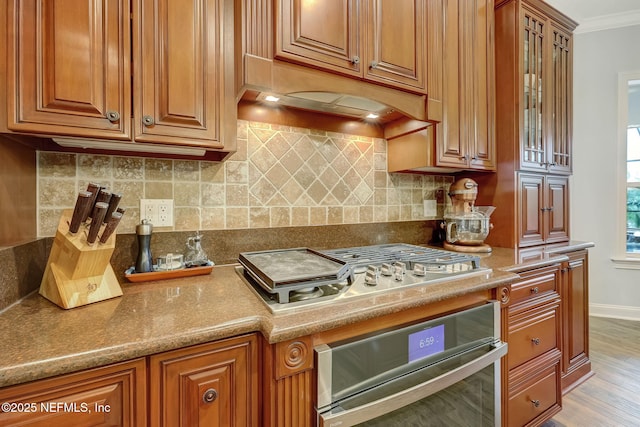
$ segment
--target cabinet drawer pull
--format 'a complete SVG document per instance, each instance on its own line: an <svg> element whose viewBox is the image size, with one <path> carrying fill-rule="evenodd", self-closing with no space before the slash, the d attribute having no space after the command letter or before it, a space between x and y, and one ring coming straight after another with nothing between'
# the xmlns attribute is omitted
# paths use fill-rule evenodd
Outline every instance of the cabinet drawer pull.
<svg viewBox="0 0 640 427"><path fill-rule="evenodd" d="M106 115L106 117L109 121L113 123L119 121L120 118L120 114L116 111L108 111Z"/></svg>
<svg viewBox="0 0 640 427"><path fill-rule="evenodd" d="M202 397L203 402L208 404L213 402L217 399L218 395L217 391L213 388L210 388L205 391Z"/></svg>
<svg viewBox="0 0 640 427"><path fill-rule="evenodd" d="M370 65L370 68L373 69L377 68L378 64L378 62L376 61L372 61Z"/></svg>
<svg viewBox="0 0 640 427"><path fill-rule="evenodd" d="M151 126L155 123L154 118L148 115L145 115L142 120L144 125L147 126Z"/></svg>
<svg viewBox="0 0 640 427"><path fill-rule="evenodd" d="M538 400L531 400L532 403L535 408L536 406L536 408L540 406L540 401Z"/></svg>
<svg viewBox="0 0 640 427"><path fill-rule="evenodd" d="M531 288L530 291L531 294L538 294L539 292L539 288L537 287L533 287L535 288Z"/></svg>
<svg viewBox="0 0 640 427"><path fill-rule="evenodd" d="M531 340L534 345L540 345L541 341L539 338L534 338Z"/></svg>
<svg viewBox="0 0 640 427"><path fill-rule="evenodd" d="M351 63L355 65L355 64L359 64L360 60L359 56L353 56L351 60Z"/></svg>

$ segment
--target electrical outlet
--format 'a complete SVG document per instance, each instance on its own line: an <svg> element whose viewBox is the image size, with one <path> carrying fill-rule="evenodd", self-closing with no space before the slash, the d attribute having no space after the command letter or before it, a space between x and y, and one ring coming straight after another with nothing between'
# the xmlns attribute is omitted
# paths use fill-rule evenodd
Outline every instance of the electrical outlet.
<svg viewBox="0 0 640 427"><path fill-rule="evenodd" d="M174 226L173 211L173 199L140 199L140 218L141 222L145 219L149 221L154 227L170 227Z"/></svg>

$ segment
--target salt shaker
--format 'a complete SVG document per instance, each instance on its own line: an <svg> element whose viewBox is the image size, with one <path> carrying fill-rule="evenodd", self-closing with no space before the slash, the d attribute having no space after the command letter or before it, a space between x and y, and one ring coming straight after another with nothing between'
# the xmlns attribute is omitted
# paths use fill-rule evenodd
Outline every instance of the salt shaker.
<svg viewBox="0 0 640 427"><path fill-rule="evenodd" d="M147 219L143 219L141 223L136 226L136 232L139 250L135 266L135 273L141 273L153 271L153 260L150 246L152 231L152 224Z"/></svg>

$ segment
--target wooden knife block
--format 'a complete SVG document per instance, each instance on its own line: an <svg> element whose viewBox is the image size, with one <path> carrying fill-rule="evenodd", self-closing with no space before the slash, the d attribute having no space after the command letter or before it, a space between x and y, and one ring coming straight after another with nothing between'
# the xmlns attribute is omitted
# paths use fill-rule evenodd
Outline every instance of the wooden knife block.
<svg viewBox="0 0 640 427"><path fill-rule="evenodd" d="M86 241L88 228L82 224L77 234L69 233L69 227L72 211L64 211L59 223L40 287L39 293L46 298L64 309L69 309L112 298L122 296L122 291L113 269L110 264L110 260L115 247L115 233L110 236L106 243L99 243L99 237L93 245L89 245Z"/></svg>

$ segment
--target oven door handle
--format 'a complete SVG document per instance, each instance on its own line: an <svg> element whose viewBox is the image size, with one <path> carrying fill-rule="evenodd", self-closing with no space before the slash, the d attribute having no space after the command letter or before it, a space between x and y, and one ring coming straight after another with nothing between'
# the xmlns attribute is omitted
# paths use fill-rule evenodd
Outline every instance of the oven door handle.
<svg viewBox="0 0 640 427"><path fill-rule="evenodd" d="M350 409L335 413L330 412L319 414L319 427L332 427L358 424L381 416L411 404L443 390L494 363L507 353L507 343L500 342L493 345L493 349L485 354L442 375L392 395L367 403L356 408Z"/></svg>

